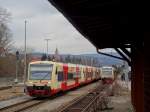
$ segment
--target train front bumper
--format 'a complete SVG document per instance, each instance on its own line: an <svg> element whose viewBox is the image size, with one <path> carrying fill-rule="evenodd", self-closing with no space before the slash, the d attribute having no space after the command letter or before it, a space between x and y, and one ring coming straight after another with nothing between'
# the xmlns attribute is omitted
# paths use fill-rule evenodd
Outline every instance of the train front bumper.
<svg viewBox="0 0 150 112"><path fill-rule="evenodd" d="M50 96L51 92L51 87L49 86L44 85L46 86L38 86L34 85L32 86L27 86L26 88L27 92L30 96L37 97L45 97Z"/></svg>

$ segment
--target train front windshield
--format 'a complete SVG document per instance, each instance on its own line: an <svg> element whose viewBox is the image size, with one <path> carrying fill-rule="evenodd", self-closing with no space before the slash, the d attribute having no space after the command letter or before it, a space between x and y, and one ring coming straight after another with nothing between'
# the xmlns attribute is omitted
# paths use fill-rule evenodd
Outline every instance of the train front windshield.
<svg viewBox="0 0 150 112"><path fill-rule="evenodd" d="M112 71L102 71L102 74L107 76L112 75Z"/></svg>
<svg viewBox="0 0 150 112"><path fill-rule="evenodd" d="M31 67L30 68L29 71L30 69L29 74L29 80L50 80L51 78L52 73L53 65L49 64L33 64L29 66Z"/></svg>
<svg viewBox="0 0 150 112"><path fill-rule="evenodd" d="M112 72L113 72L112 68L102 68L102 74L106 76L109 76L113 74Z"/></svg>

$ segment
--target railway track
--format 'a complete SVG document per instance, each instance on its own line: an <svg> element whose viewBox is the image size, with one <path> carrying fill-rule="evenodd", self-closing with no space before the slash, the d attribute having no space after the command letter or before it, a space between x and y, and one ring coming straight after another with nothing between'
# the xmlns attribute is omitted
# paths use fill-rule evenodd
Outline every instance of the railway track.
<svg viewBox="0 0 150 112"><path fill-rule="evenodd" d="M107 89L108 89L108 85L102 85L104 86L100 86L94 89L90 92L85 95L82 96L74 100L68 104L56 110L51 111L54 112L95 112L98 108L98 107L102 106L102 104L106 102L104 102L105 98L103 97L106 97L106 93L108 92Z"/></svg>
<svg viewBox="0 0 150 112"><path fill-rule="evenodd" d="M7 86L3 87L0 87L0 90L4 90L12 88L12 86Z"/></svg>
<svg viewBox="0 0 150 112"><path fill-rule="evenodd" d="M6 107L0 108L0 112L18 112L25 111L29 109L37 106L50 100L56 99L55 98L63 95L65 93L59 93L55 95L54 95L49 98L35 98L20 102Z"/></svg>
<svg viewBox="0 0 150 112"><path fill-rule="evenodd" d="M5 90L10 89L14 87L21 87L22 86L23 88L23 85L8 85L10 86L6 86L0 87L0 90Z"/></svg>
<svg viewBox="0 0 150 112"><path fill-rule="evenodd" d="M59 109L59 107L56 112L79 112L87 107L84 105L88 105L99 93L99 91L101 91L105 88L104 86L100 86L100 87L93 89L90 90L89 93L87 93L71 101L71 103L68 103L70 104L66 106L66 104L64 107ZM15 104L5 107L0 109L0 112L14 112L27 111L33 108L38 106L39 105L43 103L45 103L51 99L51 100L59 96L61 96L65 94L66 93L59 93L61 94L57 94L53 96L50 98L48 98L40 100L36 98L25 101ZM67 110L67 111L65 110L66 108ZM68 108L69 106L69 110Z"/></svg>
<svg viewBox="0 0 150 112"><path fill-rule="evenodd" d="M47 100L38 100L35 98L36 99L32 99L17 103L6 107L0 109L0 112L19 112L25 110L26 110L32 107L40 104L45 102Z"/></svg>

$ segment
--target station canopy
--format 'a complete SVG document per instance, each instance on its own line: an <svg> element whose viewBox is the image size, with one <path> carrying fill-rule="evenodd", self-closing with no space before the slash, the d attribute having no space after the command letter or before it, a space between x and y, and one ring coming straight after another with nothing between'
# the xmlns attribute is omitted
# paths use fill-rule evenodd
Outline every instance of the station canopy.
<svg viewBox="0 0 150 112"><path fill-rule="evenodd" d="M139 1L123 0L125 1L119 0L49 0L49 2L57 8L70 22L78 31L94 45L99 49L106 48L124 48L131 47L131 45L135 47L140 45L141 46L144 40L140 37L142 37L141 31L143 30L143 27L141 23L144 22L142 15L141 17L142 11L141 13L140 3L137 2Z"/></svg>

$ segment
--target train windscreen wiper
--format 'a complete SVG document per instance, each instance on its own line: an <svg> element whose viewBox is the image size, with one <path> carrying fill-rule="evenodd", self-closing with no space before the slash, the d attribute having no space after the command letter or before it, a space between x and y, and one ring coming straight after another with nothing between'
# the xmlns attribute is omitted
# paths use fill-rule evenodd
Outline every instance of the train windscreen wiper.
<svg viewBox="0 0 150 112"><path fill-rule="evenodd" d="M46 78L49 74L49 71L41 80L40 78L40 82Z"/></svg>

